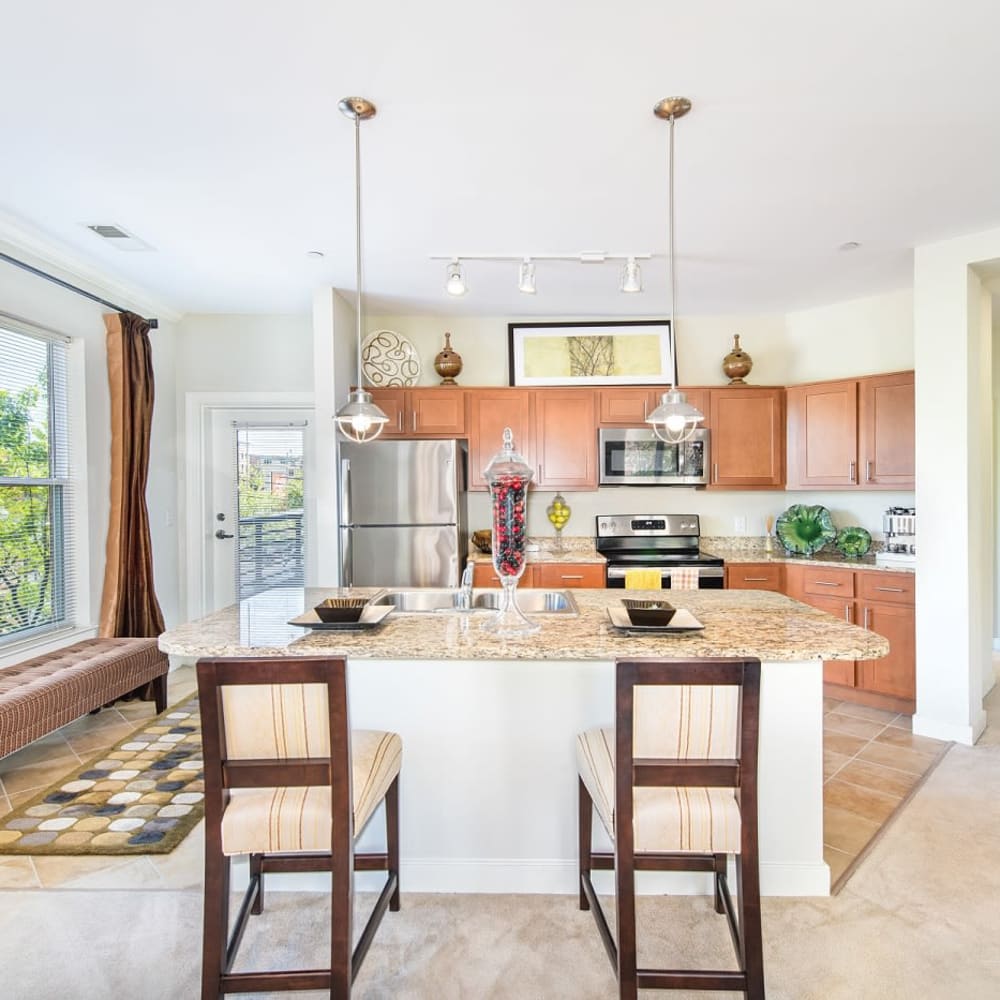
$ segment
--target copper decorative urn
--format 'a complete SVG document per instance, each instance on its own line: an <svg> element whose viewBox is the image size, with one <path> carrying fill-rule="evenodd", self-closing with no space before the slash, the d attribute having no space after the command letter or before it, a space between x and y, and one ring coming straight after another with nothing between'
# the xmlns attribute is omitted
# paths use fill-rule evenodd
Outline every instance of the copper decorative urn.
<svg viewBox="0 0 1000 1000"><path fill-rule="evenodd" d="M740 347L740 335L736 333L732 350L724 357L722 364L722 369L725 375L729 377L729 384L744 384L745 378L751 371L753 362L751 356Z"/></svg>
<svg viewBox="0 0 1000 1000"><path fill-rule="evenodd" d="M450 332L445 332L445 347L435 356L434 367L436 371L442 378L441 384L456 385L456 376L461 372L463 364L461 355L452 349L450 342Z"/></svg>

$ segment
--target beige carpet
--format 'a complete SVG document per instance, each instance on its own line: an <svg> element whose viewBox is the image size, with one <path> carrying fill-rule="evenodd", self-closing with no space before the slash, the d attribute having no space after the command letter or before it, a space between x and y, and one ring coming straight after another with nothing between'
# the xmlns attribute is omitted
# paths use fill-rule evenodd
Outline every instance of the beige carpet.
<svg viewBox="0 0 1000 1000"><path fill-rule="evenodd" d="M979 1000L1000 995L1000 747L953 748L837 898L763 901L768 995L771 1000ZM448 896L404 894L403 911L387 915L356 985L355 996L364 1000L530 1000L612 998L615 994L613 979L590 915L577 911L574 897ZM201 894L196 891L51 890L0 894L0 954L6 996L43 999L67 996L82 1000L140 996L145 1000L196 996ZM641 949L646 961L729 958L724 922L704 899L642 899ZM323 959L325 906L315 895L272 894L264 917L252 919L242 953L254 963L319 963Z"/></svg>

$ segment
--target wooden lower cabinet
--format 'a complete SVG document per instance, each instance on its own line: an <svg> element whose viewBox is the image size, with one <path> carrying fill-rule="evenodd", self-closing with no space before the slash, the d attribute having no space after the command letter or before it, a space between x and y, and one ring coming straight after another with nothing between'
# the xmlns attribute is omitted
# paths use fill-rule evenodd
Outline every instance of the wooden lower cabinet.
<svg viewBox="0 0 1000 1000"><path fill-rule="evenodd" d="M535 567L534 587L550 589L569 589L592 588L600 589L605 587L605 564L601 563L590 564L578 563L537 563Z"/></svg>
<svg viewBox="0 0 1000 1000"><path fill-rule="evenodd" d="M519 582L519 587L553 589L605 588L605 565L601 563L555 563L545 562L527 565ZM495 588L501 585L492 563L476 563L474 567L473 586Z"/></svg>
<svg viewBox="0 0 1000 1000"><path fill-rule="evenodd" d="M825 661L824 680L833 696L902 712L912 712L915 707L915 580L914 574L876 571L860 571L789 564L785 568L785 591L786 595L884 636L891 643L887 657L869 661Z"/></svg>
<svg viewBox="0 0 1000 1000"><path fill-rule="evenodd" d="M779 563L738 563L725 565L725 584L728 589L740 589L763 590L775 592L784 592L784 582L783 565Z"/></svg>

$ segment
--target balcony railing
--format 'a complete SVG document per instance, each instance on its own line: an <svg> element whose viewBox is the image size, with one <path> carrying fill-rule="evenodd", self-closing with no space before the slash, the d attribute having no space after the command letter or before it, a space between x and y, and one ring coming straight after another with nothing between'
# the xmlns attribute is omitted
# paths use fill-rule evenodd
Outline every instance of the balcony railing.
<svg viewBox="0 0 1000 1000"><path fill-rule="evenodd" d="M238 578L239 598L244 599L274 586L304 586L304 561L303 510L293 510L284 512L243 517L239 520Z"/></svg>

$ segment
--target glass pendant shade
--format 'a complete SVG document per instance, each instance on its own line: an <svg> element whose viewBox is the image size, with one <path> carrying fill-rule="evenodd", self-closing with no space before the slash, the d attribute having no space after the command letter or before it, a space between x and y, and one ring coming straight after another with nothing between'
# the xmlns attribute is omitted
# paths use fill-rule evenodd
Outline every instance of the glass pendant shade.
<svg viewBox="0 0 1000 1000"><path fill-rule="evenodd" d="M685 394L675 387L662 394L659 405L648 415L647 420L657 437L666 442L679 443L689 439L697 428L699 423L704 420L704 415L696 408L687 402Z"/></svg>
<svg viewBox="0 0 1000 1000"><path fill-rule="evenodd" d="M350 393L347 403L337 413L335 418L339 431L349 440L360 443L373 440L379 436L388 420L387 416L373 401L371 394L361 389L356 389Z"/></svg>

